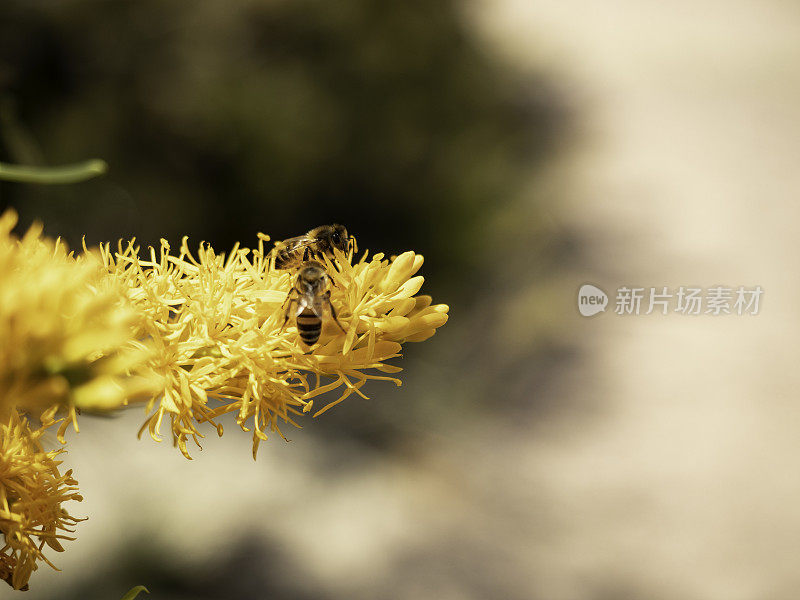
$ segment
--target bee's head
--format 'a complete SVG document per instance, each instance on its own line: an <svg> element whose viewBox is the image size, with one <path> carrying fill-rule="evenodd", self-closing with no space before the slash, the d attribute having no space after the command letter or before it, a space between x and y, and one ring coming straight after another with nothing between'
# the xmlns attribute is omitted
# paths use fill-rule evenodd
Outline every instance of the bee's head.
<svg viewBox="0 0 800 600"><path fill-rule="evenodd" d="M331 250L335 248L343 252L348 251L349 241L348 233L344 225L334 224L331 227L329 234L329 239Z"/></svg>
<svg viewBox="0 0 800 600"><path fill-rule="evenodd" d="M298 282L302 284L302 286L312 290L323 284L327 279L327 274L323 265L315 261L309 261L303 265L298 274Z"/></svg>

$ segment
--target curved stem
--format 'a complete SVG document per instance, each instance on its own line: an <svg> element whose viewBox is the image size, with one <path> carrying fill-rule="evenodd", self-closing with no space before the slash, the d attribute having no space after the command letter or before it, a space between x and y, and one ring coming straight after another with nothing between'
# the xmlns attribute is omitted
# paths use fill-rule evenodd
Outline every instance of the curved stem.
<svg viewBox="0 0 800 600"><path fill-rule="evenodd" d="M0 180L4 180L24 183L47 184L62 184L80 182L104 174L108 168L107 162L99 159L92 159L79 163L57 167L45 167L12 165L0 162Z"/></svg>

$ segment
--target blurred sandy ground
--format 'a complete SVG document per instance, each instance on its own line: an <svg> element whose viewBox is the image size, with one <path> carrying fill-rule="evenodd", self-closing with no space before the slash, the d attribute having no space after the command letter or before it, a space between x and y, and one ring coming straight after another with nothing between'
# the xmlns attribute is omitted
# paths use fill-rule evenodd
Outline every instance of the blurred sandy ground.
<svg viewBox="0 0 800 600"><path fill-rule="evenodd" d="M563 177L574 190L574 202L562 218L579 225L596 240L596 262L611 275L586 272L586 281L600 281L610 293L619 286L763 285L763 313L755 317L599 317L581 324L582 331L600 331L591 341L594 377L581 380L574 393L593 395L608 409L606 417L568 437L517 443L520 468L557 509L558 528L530 545L548 549L536 568L548 574L530 585L544 598L794 598L800 576L796 560L800 545L798 408L797 345L791 332L798 327L796 226L800 212L797 200L800 183L800 13L796 4L784 2L530 2L522 0L482 5L477 12L495 46L523 64L545 61L565 75L584 109L585 129ZM542 36L548 41L535 47L525 41Z"/></svg>
<svg viewBox="0 0 800 600"><path fill-rule="evenodd" d="M565 227L578 228L593 240L595 270L579 274L563 295L563 318L573 320L587 360L551 392L530 389L531 396L554 393L553 404L579 398L593 413L555 418L534 427L487 418L419 431L419 443L399 457L326 445L299 432L262 446L257 464L249 459L249 438L231 427L223 439L210 439L190 464L167 446L133 439L140 415L130 414L110 424L87 422L68 455L87 498L78 512L91 515L58 563L64 574L41 569L27 598L55 598L106 569L138 539L189 568L232 565L231 597L261 597L258 590L236 594L236 570L263 573L274 597L308 598L545 598L549 600L652 598L710 599L795 598L800 579L797 557L800 546L800 414L796 362L800 357L791 331L798 329L795 243L800 183L800 8L780 1L603 2L505 0L472 4L466 14L487 41L487 51L501 53L523 66L552 69L577 108L580 122L568 155L551 169L552 181L570 200L554 218ZM576 314L574 292L586 280L612 291L619 285L666 286L761 285L765 290L761 314L755 317L619 317L609 314L585 321ZM258 540L251 557L236 549L243 536L257 541L263 533L271 546L261 563ZM171 598L168 585L150 581L129 581L151 585L154 598ZM122 589L97 588L97 598L118 598ZM190 597L223 597L207 591Z"/></svg>

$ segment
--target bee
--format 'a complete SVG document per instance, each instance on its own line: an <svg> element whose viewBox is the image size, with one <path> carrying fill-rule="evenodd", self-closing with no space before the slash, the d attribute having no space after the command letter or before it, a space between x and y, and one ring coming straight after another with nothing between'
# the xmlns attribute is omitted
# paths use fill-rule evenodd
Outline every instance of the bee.
<svg viewBox="0 0 800 600"><path fill-rule="evenodd" d="M318 342L321 332L325 306L327 306L333 319L342 331L345 331L337 318L335 310L330 300L330 280L322 264L314 261L310 261L303 264L297 275L294 286L290 291L287 299L288 305L286 310L282 330L286 323L292 311L292 303L296 304L293 312L301 339L306 346L313 346Z"/></svg>
<svg viewBox="0 0 800 600"><path fill-rule="evenodd" d="M334 259L334 248L346 253L352 243L355 249L355 239L349 236L345 227L338 224L333 224L316 227L303 235L277 242L273 251L275 269L290 269L300 266L305 262L327 256L332 260Z"/></svg>

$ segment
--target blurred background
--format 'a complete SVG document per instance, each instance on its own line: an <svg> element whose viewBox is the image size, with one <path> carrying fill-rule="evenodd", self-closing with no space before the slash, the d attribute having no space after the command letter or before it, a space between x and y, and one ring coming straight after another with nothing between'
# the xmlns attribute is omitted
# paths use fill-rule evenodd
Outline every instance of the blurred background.
<svg viewBox="0 0 800 600"><path fill-rule="evenodd" d="M369 385L370 400L353 399L262 447L254 463L248 437L228 421L224 438L209 437L190 463L166 443L134 437L143 416L135 408L114 420L84 419L64 461L77 475L85 501L70 512L91 517L55 561L63 572L40 568L27 599L114 599L140 583L161 599L493 598L567 600L796 598L800 568L798 346L789 333L798 324L795 239L800 183L800 8L782 0L644 2L565 0L356 0L56 1L6 0L0 19L0 162L57 165L99 156L111 165L107 176L77 185L51 187L0 183L0 206L19 210L22 232L34 219L75 246L135 236L146 245L187 236L224 251L237 241L254 246L258 230L281 240L332 220L346 224L362 248L394 254L410 248L426 256L424 292L451 306L451 321L428 343L405 346L403 386ZM758 316L579 316L575 292L586 281L613 293L619 286L761 286L765 290Z"/></svg>

